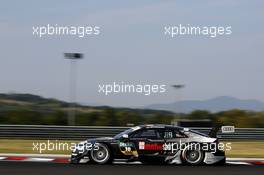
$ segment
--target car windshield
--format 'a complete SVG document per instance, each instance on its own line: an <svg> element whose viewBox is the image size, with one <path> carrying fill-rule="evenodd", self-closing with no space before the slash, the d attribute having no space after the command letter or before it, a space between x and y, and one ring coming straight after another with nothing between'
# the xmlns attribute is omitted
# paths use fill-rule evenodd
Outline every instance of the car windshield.
<svg viewBox="0 0 264 175"><path fill-rule="evenodd" d="M130 129L128 129L120 133L115 136L114 135L114 139L119 139L123 136L121 135L127 134L127 135L134 131L131 127Z"/></svg>
<svg viewBox="0 0 264 175"><path fill-rule="evenodd" d="M196 134L207 137L210 137L206 134L198 131L192 130L190 131Z"/></svg>

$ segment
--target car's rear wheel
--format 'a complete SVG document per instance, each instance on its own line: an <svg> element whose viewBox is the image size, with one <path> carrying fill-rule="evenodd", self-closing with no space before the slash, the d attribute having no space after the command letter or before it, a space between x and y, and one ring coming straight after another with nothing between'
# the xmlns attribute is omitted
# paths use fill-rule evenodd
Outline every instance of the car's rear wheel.
<svg viewBox="0 0 264 175"><path fill-rule="evenodd" d="M202 150L194 148L187 147L183 150L182 155L182 159L185 164L194 165L202 164L202 163L204 159L204 154Z"/></svg>
<svg viewBox="0 0 264 175"><path fill-rule="evenodd" d="M110 150L107 145L100 143L97 144L98 148L97 146L98 149L92 149L91 152L90 156L92 161L95 163L100 164L106 164L111 162L112 158L111 159L111 154Z"/></svg>

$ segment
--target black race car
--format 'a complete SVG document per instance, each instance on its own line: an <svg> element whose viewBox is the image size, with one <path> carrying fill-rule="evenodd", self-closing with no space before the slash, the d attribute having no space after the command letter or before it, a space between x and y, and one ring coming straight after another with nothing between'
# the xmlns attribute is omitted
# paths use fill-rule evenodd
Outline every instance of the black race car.
<svg viewBox="0 0 264 175"><path fill-rule="evenodd" d="M78 163L86 161L91 163L104 164L111 163L115 160L120 159L128 162L139 161L145 164L189 164L191 165L225 163L225 152L221 149L224 145L221 146L216 137L211 136L186 128L168 125L141 125L129 129L111 138L101 138L89 139L76 145L71 156L71 163Z"/></svg>

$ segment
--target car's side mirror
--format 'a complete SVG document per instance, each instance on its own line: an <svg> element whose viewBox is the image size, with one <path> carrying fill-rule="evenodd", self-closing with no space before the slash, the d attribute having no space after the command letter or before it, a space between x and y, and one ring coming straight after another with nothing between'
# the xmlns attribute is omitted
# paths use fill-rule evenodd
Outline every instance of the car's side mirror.
<svg viewBox="0 0 264 175"><path fill-rule="evenodd" d="M129 138L127 134L123 134L121 138L124 140L128 140L128 138Z"/></svg>

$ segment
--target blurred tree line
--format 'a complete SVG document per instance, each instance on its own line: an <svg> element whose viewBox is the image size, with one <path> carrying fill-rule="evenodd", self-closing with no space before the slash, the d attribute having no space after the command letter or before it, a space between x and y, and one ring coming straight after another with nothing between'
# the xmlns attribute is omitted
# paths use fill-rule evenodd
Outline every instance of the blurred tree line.
<svg viewBox="0 0 264 175"><path fill-rule="evenodd" d="M196 110L191 113L187 114L177 114L166 112L143 113L136 110L132 110L109 108L105 108L100 110L88 112L77 112L76 117L76 125L85 126L97 125L106 126L125 126L129 125L150 124L171 124L172 120L191 119L199 120L202 119L208 119L212 121L214 125L233 125L236 127L264 127L264 112L256 112L240 110L232 110L214 113L202 110ZM61 110L54 110L48 111L34 110L26 108L12 108L12 109L0 111L0 124L8 124L31 125L67 125L67 111Z"/></svg>
<svg viewBox="0 0 264 175"><path fill-rule="evenodd" d="M234 109L235 110L224 111L215 113L211 113L205 110L198 110L194 111L186 116L186 118L191 119L210 119L213 123L215 126L226 125L231 125L237 127L244 128L248 127L250 128L252 127L257 128L264 127L264 112L257 112Z"/></svg>

